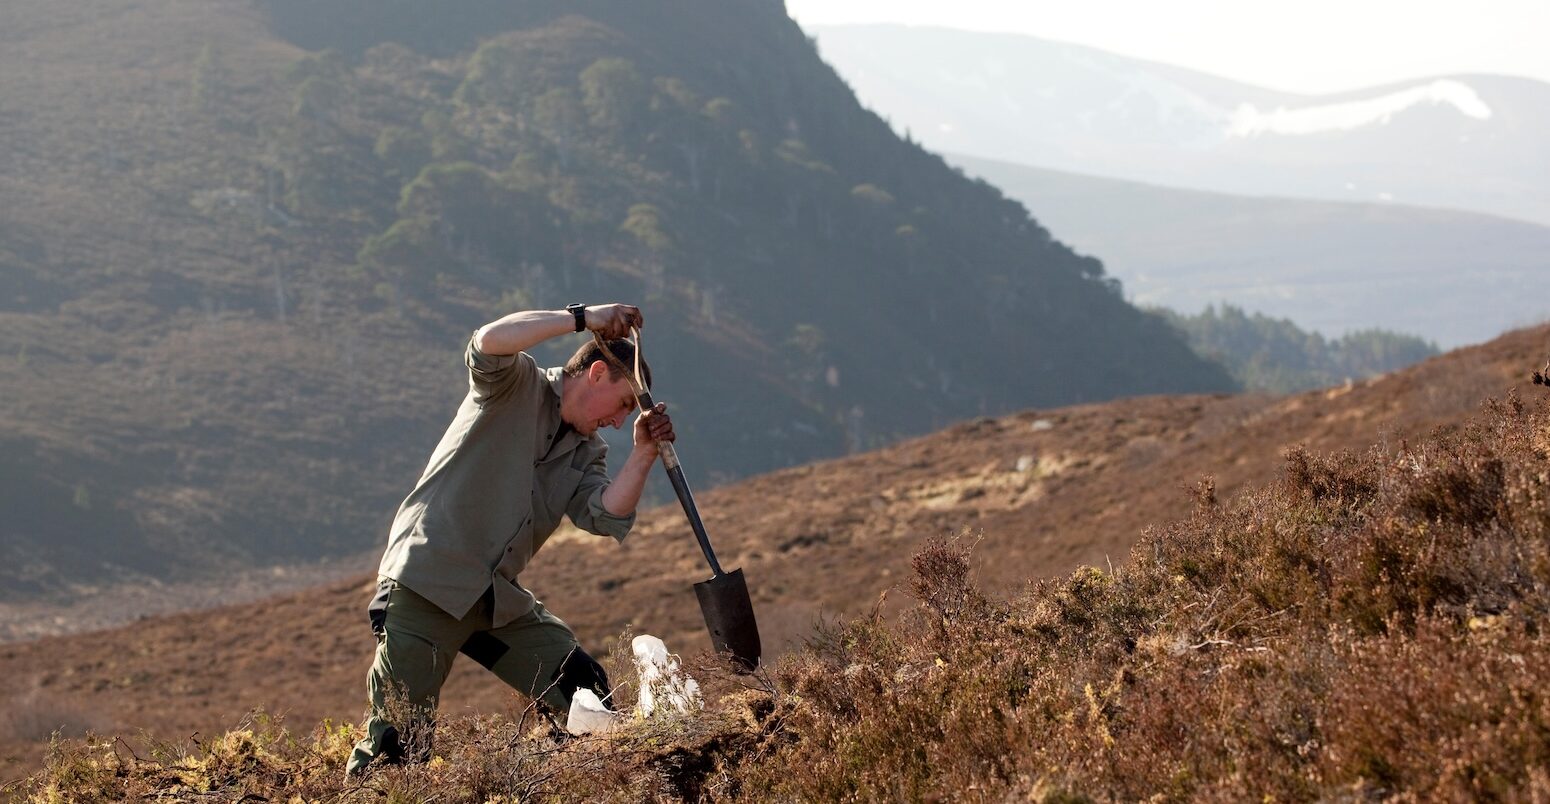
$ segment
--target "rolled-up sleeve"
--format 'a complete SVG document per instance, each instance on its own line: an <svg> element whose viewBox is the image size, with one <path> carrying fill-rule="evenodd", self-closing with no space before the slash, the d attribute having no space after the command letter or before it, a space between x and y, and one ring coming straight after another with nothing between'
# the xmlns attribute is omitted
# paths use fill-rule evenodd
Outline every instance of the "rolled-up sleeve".
<svg viewBox="0 0 1550 804"><path fill-rule="evenodd" d="M465 362L469 371L470 386L475 400L481 404L508 396L514 391L529 383L537 382L541 373L534 359L524 352L513 355L489 355L479 350L471 336L465 351Z"/></svg>
<svg viewBox="0 0 1550 804"><path fill-rule="evenodd" d="M634 512L622 517L609 513L603 505L602 495L609 484L605 460L606 450L602 450L587 466L581 480L567 507L567 513L572 522L580 529L597 535L610 536L621 543L632 529L636 517Z"/></svg>

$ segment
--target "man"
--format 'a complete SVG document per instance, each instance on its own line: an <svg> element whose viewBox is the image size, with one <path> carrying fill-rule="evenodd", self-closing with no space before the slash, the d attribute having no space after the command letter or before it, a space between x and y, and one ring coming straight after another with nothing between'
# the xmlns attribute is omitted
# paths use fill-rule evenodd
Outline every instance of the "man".
<svg viewBox="0 0 1550 804"><path fill-rule="evenodd" d="M565 515L580 529L622 540L630 530L643 486L658 455L657 442L674 440L672 424L662 404L636 418L631 453L611 483L605 468L606 444L597 433L603 426L620 427L637 404L628 379L605 361L595 340L588 340L563 367L540 369L525 350L565 333L591 330L608 340L608 348L626 366L634 366L634 346L621 338L644 321L637 306L613 304L515 313L479 328L465 349L470 389L416 486L399 508L379 570L380 583L369 610L378 645L369 676L370 709L366 737L355 747L346 769L357 774L378 757L390 762L427 759L437 696L459 651L554 712L567 712L573 692L585 686L603 697L610 691L604 670L580 646L571 630L521 586L517 577ZM642 360L642 379L649 387L650 371Z"/></svg>

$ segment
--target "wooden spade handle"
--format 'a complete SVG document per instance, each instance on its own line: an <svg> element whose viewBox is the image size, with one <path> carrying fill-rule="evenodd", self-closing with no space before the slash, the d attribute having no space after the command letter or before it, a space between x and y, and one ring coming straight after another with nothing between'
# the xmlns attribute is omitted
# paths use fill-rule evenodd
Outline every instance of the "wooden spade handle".
<svg viewBox="0 0 1550 804"><path fill-rule="evenodd" d="M716 578L725 575L716 557L672 443L668 442L658 442L659 453L671 483L704 555ZM630 383L642 411L652 409L655 405L649 391L640 380L638 369L632 372L608 347L607 342L595 331L592 336L599 346L604 360L623 373ZM641 352L639 331L632 328L637 364Z"/></svg>

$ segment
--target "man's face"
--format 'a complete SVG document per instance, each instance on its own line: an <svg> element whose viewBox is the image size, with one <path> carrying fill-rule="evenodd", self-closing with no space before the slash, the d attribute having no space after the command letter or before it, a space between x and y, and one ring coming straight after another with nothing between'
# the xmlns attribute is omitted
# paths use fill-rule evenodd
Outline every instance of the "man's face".
<svg viewBox="0 0 1550 804"><path fill-rule="evenodd" d="M583 375L587 382L572 425L582 436L591 436L604 426L621 428L631 412L637 408L637 400L628 381L622 378L614 379L605 369L600 376Z"/></svg>

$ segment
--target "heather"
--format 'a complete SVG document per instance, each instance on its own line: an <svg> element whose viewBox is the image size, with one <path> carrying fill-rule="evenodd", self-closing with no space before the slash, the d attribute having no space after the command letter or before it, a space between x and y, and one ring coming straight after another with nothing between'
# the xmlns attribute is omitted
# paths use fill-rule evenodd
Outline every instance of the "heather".
<svg viewBox="0 0 1550 804"><path fill-rule="evenodd" d="M839 629L781 670L794 741L776 757L747 767L749 788L784 798L1060 798L1310 799L1328 797L1512 798L1550 795L1550 646L1545 636L1550 564L1545 491L1550 423L1546 405L1493 401L1468 425L1389 450L1317 455L1293 448L1280 481L1222 504L1208 480L1196 485L1193 515L1149 532L1114 572L1087 567L1060 581L1036 583L1014 601L988 600L972 583L970 541L932 542L917 555L911 592L921 604L899 625L863 620Z"/></svg>
<svg viewBox="0 0 1550 804"><path fill-rule="evenodd" d="M988 594L976 582L977 568L995 557L975 550L975 534L925 540L914 558L914 575L891 592L911 601L897 617L878 614L818 627L807 645L755 678L717 672L711 656L694 663L709 692L703 713L636 723L620 734L563 741L531 717L452 717L442 723L430 764L382 771L348 786L340 774L353 727L326 725L297 733L267 721L196 743L135 750L115 738L57 746L46 770L16 792L42 800L438 800L1041 800L1402 798L1407 799L1541 799L1550 795L1550 653L1543 630L1550 607L1550 545L1545 485L1550 473L1550 406L1537 396L1488 402L1470 422L1412 442L1330 454L1289 449L1278 481L1219 500L1209 478L1191 484L1192 514L1148 530L1125 561L1031 584L1009 598Z"/></svg>

